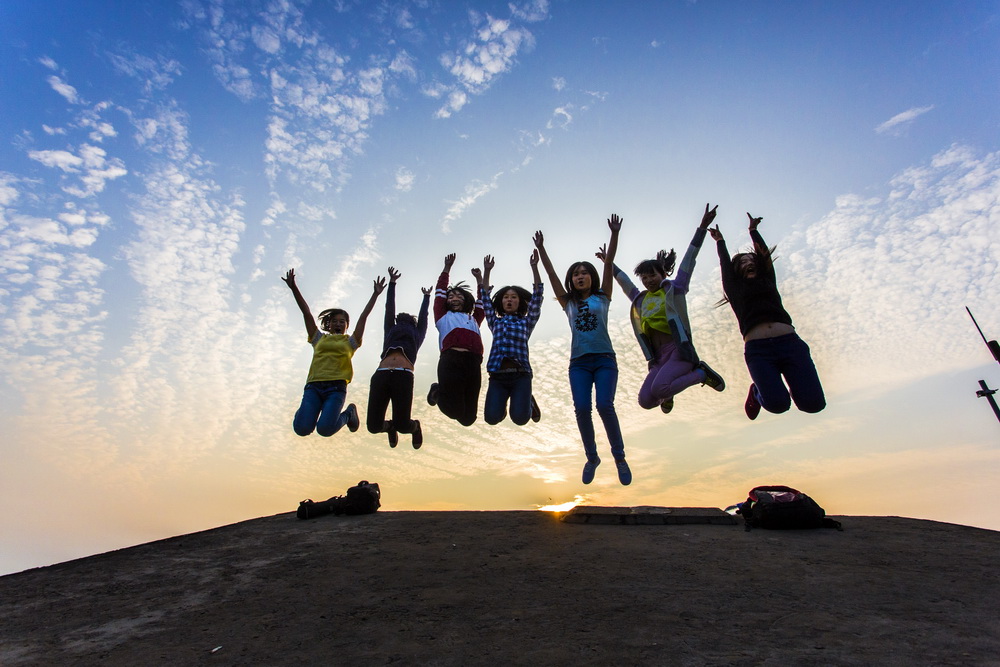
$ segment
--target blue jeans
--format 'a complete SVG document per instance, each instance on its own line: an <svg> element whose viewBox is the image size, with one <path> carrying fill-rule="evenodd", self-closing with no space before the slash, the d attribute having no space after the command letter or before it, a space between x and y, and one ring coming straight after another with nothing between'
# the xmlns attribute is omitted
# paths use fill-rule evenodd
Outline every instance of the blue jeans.
<svg viewBox="0 0 1000 667"><path fill-rule="evenodd" d="M745 358L749 372L757 390L757 396L762 408L772 413L781 413L788 410L793 400L799 410L809 413L822 411L826 405L824 393L807 344L796 333L792 333L772 338L750 340L745 343Z"/></svg>
<svg viewBox="0 0 1000 667"><path fill-rule="evenodd" d="M598 458L592 414L591 390L593 386L596 396L596 406L605 428L613 456L617 460L625 457L623 439L614 404L618 375L618 369L615 356L611 354L585 354L570 361L569 370L569 380L577 421L587 458L592 461Z"/></svg>
<svg viewBox="0 0 1000 667"><path fill-rule="evenodd" d="M298 436L307 436L315 430L321 436L328 437L340 430L347 423L347 415L341 411L346 400L346 381L341 380L312 382L305 385L301 403L293 421L293 429Z"/></svg>
<svg viewBox="0 0 1000 667"><path fill-rule="evenodd" d="M484 418L487 423L493 425L497 424L503 420L507 413L507 405L509 400L511 420L518 425L524 425L529 421L531 413L531 405L532 377L531 373L521 371L511 372L490 373L487 392L484 407Z"/></svg>

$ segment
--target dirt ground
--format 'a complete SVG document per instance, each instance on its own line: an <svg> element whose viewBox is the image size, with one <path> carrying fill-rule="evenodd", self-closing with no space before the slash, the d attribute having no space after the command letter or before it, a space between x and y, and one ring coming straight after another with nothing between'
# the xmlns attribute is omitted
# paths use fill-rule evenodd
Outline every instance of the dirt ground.
<svg viewBox="0 0 1000 667"><path fill-rule="evenodd" d="M845 531L745 531L741 525L573 525L543 512L381 512L359 517L328 516L305 521L283 514L0 577L0 664L83 665L326 665L350 662L446 665L1000 665L1000 532L905 518L839 516Z"/></svg>

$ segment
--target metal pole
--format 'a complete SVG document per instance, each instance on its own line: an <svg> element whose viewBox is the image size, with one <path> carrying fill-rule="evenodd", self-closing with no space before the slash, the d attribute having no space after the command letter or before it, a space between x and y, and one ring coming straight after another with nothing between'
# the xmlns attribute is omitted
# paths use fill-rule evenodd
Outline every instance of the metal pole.
<svg viewBox="0 0 1000 667"><path fill-rule="evenodd" d="M986 397L992 408L999 422L1000 420L1000 406L999 408L993 395L998 391L995 389L990 389L984 380L980 380L979 383L982 389L976 392L977 397Z"/></svg>

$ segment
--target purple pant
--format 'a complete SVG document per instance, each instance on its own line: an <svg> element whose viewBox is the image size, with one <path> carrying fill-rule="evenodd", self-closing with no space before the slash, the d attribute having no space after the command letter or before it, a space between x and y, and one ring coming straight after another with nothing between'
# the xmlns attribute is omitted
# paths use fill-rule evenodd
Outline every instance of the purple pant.
<svg viewBox="0 0 1000 667"><path fill-rule="evenodd" d="M660 347L650 365L650 370L639 391L638 402L641 407L648 410L659 406L662 401L670 399L676 394L693 385L704 381L704 376L702 372L695 369L695 364L680 358L676 343L670 342Z"/></svg>

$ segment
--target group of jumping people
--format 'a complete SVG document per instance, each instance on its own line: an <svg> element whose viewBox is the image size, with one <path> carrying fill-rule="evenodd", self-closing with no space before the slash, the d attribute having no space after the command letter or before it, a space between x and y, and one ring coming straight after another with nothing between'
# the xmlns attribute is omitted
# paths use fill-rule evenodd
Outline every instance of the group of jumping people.
<svg viewBox="0 0 1000 667"><path fill-rule="evenodd" d="M619 370L608 329L608 316L615 281L631 301L630 318L636 339L648 363L648 373L637 393L640 407L670 413L676 394L698 383L723 392L725 379L700 358L694 346L686 299L698 254L707 233L717 243L724 299L732 307L745 343L744 355L752 381L744 405L748 419L756 419L762 409L774 413L786 412L793 401L798 409L812 414L825 408L824 393L807 344L799 338L777 289L772 252L757 229L762 219L748 214L752 250L731 256L715 219L717 207L707 207L673 279L677 253L672 249L638 263L633 272L643 286L641 290L615 262L622 219L613 214L607 221L611 238L594 254L603 265L602 273L589 261L575 261L560 281L547 252L542 231L536 231L531 258L532 291L511 284L493 292L490 278L495 262L490 254L471 272L476 281L476 294L462 282L450 283L455 254L448 254L434 289L434 315L440 353L436 380L428 391L427 402L466 427L477 419L484 351L480 328L484 319L492 332L492 345L487 362L488 382L483 418L493 426L508 416L518 426L541 419L541 411L533 396L528 341L540 315L544 289L537 264L542 263L554 295L567 316L571 330L569 384L585 455L582 483L591 484L600 463L592 414L594 403L605 429L620 483L627 486L633 480L614 403ZM366 424L369 433L386 433L390 447L397 447L400 433L410 434L413 448L419 450L424 440L419 420L412 419L415 361L426 334L432 289L424 288L418 316L396 311L395 288L401 273L390 265L388 284L383 276L373 281L372 294L349 336L350 316L342 309L327 309L318 314L319 327L297 285L294 268L283 277L299 306L314 353L300 405L292 424L296 434L331 436L346 425L352 433L361 427L356 404L345 405L347 385L353 378L352 356L362 343L366 322L380 294L387 289L381 360L371 379Z"/></svg>

